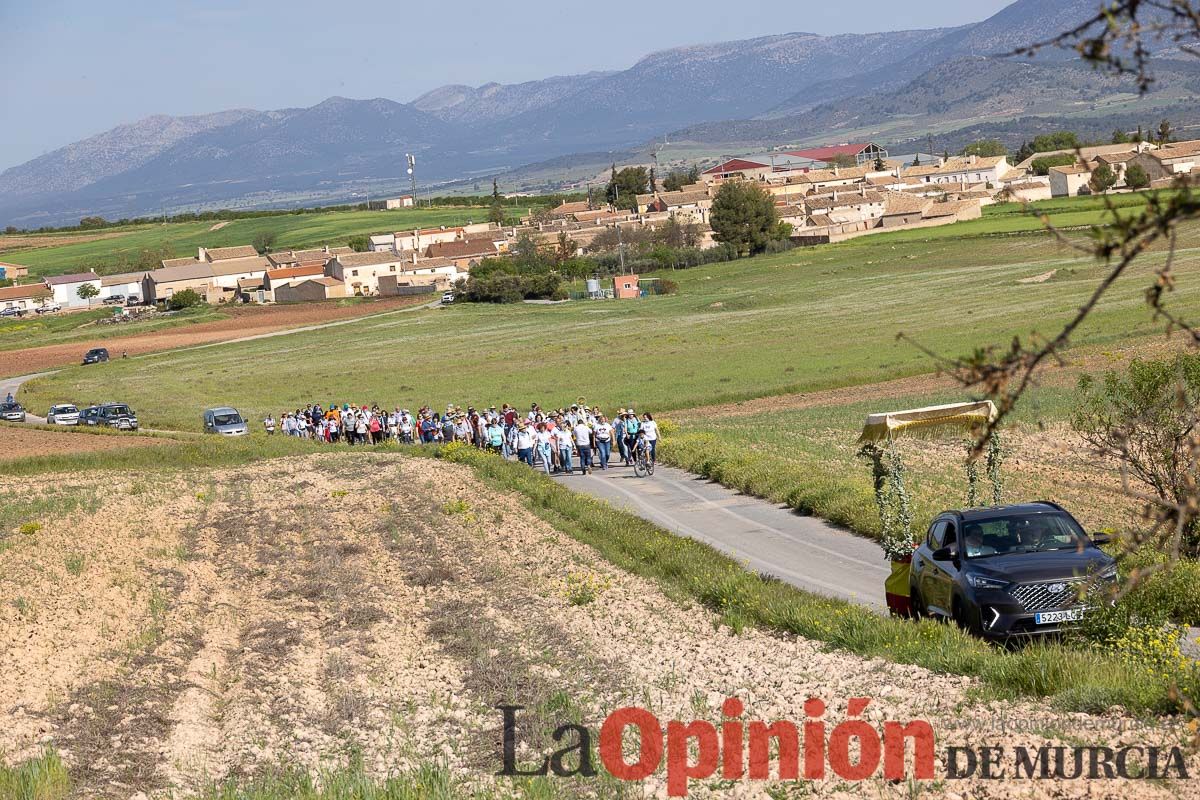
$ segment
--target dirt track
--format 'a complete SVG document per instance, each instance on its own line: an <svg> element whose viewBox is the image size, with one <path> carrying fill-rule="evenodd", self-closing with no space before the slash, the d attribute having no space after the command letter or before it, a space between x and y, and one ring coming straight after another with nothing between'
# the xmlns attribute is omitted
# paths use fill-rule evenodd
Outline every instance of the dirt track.
<svg viewBox="0 0 1200 800"><path fill-rule="evenodd" d="M928 719L934 727L940 756L947 744L1111 743L1176 741L1181 732L1163 723L1118 733L1119 716L1063 716L1033 702L981 703L971 698L972 680L826 651L816 643L749 630L736 635L705 610L668 601L653 585L610 566L590 550L531 516L519 500L486 490L465 466L357 452L317 455L213 472L57 476L52 487L39 477L8 482L3 498L26 498L32 510L7 522L38 521L43 527L30 534L0 530L0 596L20 599L0 607L0 750L15 761L51 744L64 753L81 796L121 797L172 789L185 796L203 780L261 774L286 760L311 769L343 762L356 750L375 776L439 760L471 784L488 785L499 765L497 702L524 704L522 760L544 751L552 726L578 717L591 727L620 705L639 704L665 719L717 719L724 696L741 696L752 718L802 720L805 697L826 698L830 728L844 718L847 697L872 696L866 719ZM948 787L972 798L1096 796L1097 785L1053 781L963 781ZM832 776L802 789L824 796L910 797L908 784L847 784ZM1197 796L1191 784L1104 781L1104 796ZM761 797L764 786L713 781L692 783L692 797ZM596 793L600 785L555 783L568 796ZM664 794L661 772L649 781L647 794ZM594 597L579 600L583 583L593 586Z"/></svg>
<svg viewBox="0 0 1200 800"><path fill-rule="evenodd" d="M118 358L123 350L131 356L221 341L270 332L375 314L428 302L428 297L396 297L346 305L318 303L260 307L253 306L229 307L227 319L181 326L148 333L108 337L98 334L94 339L16 350L0 351L0 376L20 375L79 363L83 353L94 347L108 347L113 358Z"/></svg>

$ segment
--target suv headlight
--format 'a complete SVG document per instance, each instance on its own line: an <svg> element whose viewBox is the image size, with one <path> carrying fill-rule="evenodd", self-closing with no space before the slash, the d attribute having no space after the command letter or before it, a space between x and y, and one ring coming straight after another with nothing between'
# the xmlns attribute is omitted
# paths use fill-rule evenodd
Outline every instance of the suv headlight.
<svg viewBox="0 0 1200 800"><path fill-rule="evenodd" d="M1009 583L1006 581L969 572L966 576L967 583L977 589L1002 589Z"/></svg>
<svg viewBox="0 0 1200 800"><path fill-rule="evenodd" d="M1100 571L1097 575L1097 579L1103 581L1109 581L1116 580L1118 573L1118 569L1116 564L1112 564Z"/></svg>

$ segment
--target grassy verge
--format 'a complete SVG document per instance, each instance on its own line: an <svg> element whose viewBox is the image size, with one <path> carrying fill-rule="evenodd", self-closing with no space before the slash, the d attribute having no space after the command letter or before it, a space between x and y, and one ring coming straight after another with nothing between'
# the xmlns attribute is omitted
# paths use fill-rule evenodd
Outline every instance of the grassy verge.
<svg viewBox="0 0 1200 800"><path fill-rule="evenodd" d="M178 444L153 447L131 447L126 449L27 457L0 462L0 476L23 476L52 473L99 470L158 470L236 466L273 458L334 450L351 451L348 446L340 445L332 447L281 435L272 436L256 435L234 438L202 436L178 440Z"/></svg>
<svg viewBox="0 0 1200 800"><path fill-rule="evenodd" d="M60 800L68 796L70 789L70 783L67 770L57 753L47 749L42 755L25 761L15 766L9 767L0 762L0 797L4 800Z"/></svg>
<svg viewBox="0 0 1200 800"><path fill-rule="evenodd" d="M1036 643L1014 652L996 649L950 626L931 621L911 622L888 618L843 601L821 597L746 570L739 563L704 544L672 534L639 517L574 492L523 466L462 447L412 450L417 454L466 463L492 488L522 494L530 511L566 534L589 545L616 566L654 581L666 594L676 600L698 602L717 613L734 628L752 625L827 643L830 647L868 657L881 657L896 663L917 665L936 672L977 677L988 694L1002 698L1025 696L1045 698L1064 710L1100 713L1119 705L1134 713L1174 713L1182 708L1175 688L1194 698L1200 691L1200 667L1193 663L1165 678L1161 666L1094 650L1050 642Z"/></svg>
<svg viewBox="0 0 1200 800"><path fill-rule="evenodd" d="M360 759L355 758L341 768L324 770L315 774L294 766L286 766L259 777L215 782L201 789L197 796L202 800L485 800L505 798L516 800L539 800L557 797L559 793L550 781L543 778L517 781L484 787L473 787L451 775L445 767L435 764L424 764L414 769L380 780L367 774ZM62 800L71 794L71 783L67 769L56 752L48 750L41 755L11 767L0 764L0 800Z"/></svg>

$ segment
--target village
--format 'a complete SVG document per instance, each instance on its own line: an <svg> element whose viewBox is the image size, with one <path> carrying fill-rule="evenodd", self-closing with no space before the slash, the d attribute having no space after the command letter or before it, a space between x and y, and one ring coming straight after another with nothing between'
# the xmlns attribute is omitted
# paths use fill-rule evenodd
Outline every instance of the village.
<svg viewBox="0 0 1200 800"><path fill-rule="evenodd" d="M190 289L205 303L300 303L354 297L389 297L450 292L481 260L505 256L525 236L543 247L561 247L565 241L579 254L602 249L608 241L634 238L637 232L661 228L670 220L689 227L699 250L720 244L710 224L710 212L720 187L734 181L752 182L772 196L779 221L791 226L790 243L807 247L888 231L932 227L979 218L985 205L1168 187L1181 176L1200 180L1200 140L1158 143L1145 141L1038 152L1013 165L1006 156L962 156L892 159L884 148L871 142L744 155L727 159L699 173L699 181L665 192L652 177L653 191L636 195L636 210L593 200L571 201L524 217L515 226L491 222L371 234L364 252L344 246L262 252L250 245L198 248L196 256L162 259L159 269L104 275L89 270L20 283L29 270L18 264L0 264L0 271L16 285L0 288L0 313L15 315L87 309L101 304L119 306L165 306L179 293ZM614 282L614 289L590 294L625 299L642 296L635 276ZM412 196L373 201L372 209L412 208ZM1141 181L1126 180L1134 167Z"/></svg>

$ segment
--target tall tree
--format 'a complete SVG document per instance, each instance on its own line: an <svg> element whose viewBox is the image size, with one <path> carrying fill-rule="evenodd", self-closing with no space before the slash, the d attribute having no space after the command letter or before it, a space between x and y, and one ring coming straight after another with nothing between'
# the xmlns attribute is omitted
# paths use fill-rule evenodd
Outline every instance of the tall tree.
<svg viewBox="0 0 1200 800"><path fill-rule="evenodd" d="M1169 122L1167 119L1163 119L1160 123L1158 130L1158 137L1160 145L1168 143L1171 139L1172 130Z"/></svg>
<svg viewBox="0 0 1200 800"><path fill-rule="evenodd" d="M1113 170L1107 164L1100 164L1093 172L1089 182L1090 187L1096 194L1102 194L1113 187L1117 183L1117 178Z"/></svg>
<svg viewBox="0 0 1200 800"><path fill-rule="evenodd" d="M763 251L771 240L781 238L787 233L781 229L772 196L754 182L732 181L722 184L714 199L710 215L710 224L718 241L733 245L741 255L749 255Z"/></svg>
<svg viewBox="0 0 1200 800"><path fill-rule="evenodd" d="M609 202L621 208L625 208L637 212L637 195L646 193L649 180L647 169L643 167L626 167L617 172L614 167L612 178L606 192Z"/></svg>
<svg viewBox="0 0 1200 800"><path fill-rule="evenodd" d="M497 224L503 224L505 217L502 200L498 188L498 179L494 178L493 181L492 202L489 209L488 218L489 222Z"/></svg>
<svg viewBox="0 0 1200 800"><path fill-rule="evenodd" d="M655 193L658 191L655 170L656 169L652 166L649 171L649 189L650 193Z"/></svg>
<svg viewBox="0 0 1200 800"><path fill-rule="evenodd" d="M877 156L874 163L873 167L875 171L880 172L886 170L886 164L881 156Z"/></svg>

